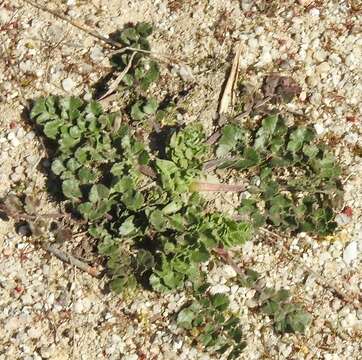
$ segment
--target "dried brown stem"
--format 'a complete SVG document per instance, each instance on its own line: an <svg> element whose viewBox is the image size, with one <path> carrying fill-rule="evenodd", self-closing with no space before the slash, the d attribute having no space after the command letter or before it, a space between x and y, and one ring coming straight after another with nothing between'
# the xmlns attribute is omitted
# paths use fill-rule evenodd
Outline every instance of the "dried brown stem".
<svg viewBox="0 0 362 360"><path fill-rule="evenodd" d="M109 38L107 38L103 36L97 32L91 29L87 28L82 24L73 20L72 20L61 14L56 12L57 11L52 10L47 7L30 0L22 0L25 2L38 9L48 13L70 24L75 27L91 36L96 38L110 45L118 48L122 48L123 46L122 44Z"/></svg>
<svg viewBox="0 0 362 360"><path fill-rule="evenodd" d="M30 0L22 0L26 3L38 9L48 13L64 21L80 30L97 39L108 44L109 45L118 49L122 49L117 52L122 52L128 50L138 52L148 53L152 56L158 58L164 62L168 62L172 64L178 63L180 62L173 57L157 53L150 51L128 47L125 48L122 44L110 38L108 38L76 21L70 19L62 14L50 9L49 8L34 1ZM164 60L167 59L168 61Z"/></svg>
<svg viewBox="0 0 362 360"><path fill-rule="evenodd" d="M57 247L53 245L45 245L44 249L55 256L62 261L74 266L94 277L100 277L101 273L96 267L93 267L85 263L80 260L69 254L64 252Z"/></svg>
<svg viewBox="0 0 362 360"><path fill-rule="evenodd" d="M108 91L101 97L100 96L99 100L103 100L114 92L115 92L117 88L121 82L124 77L130 69L132 65L133 60L136 53L134 52L131 56L129 61L126 67L125 68L119 75L115 80L109 87Z"/></svg>

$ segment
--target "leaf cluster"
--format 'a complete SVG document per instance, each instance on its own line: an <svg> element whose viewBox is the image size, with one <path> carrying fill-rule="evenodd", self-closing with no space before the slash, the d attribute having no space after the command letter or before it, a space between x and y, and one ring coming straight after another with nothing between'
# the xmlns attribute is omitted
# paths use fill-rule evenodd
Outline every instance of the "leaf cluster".
<svg viewBox="0 0 362 360"><path fill-rule="evenodd" d="M304 311L299 305L287 301L290 299L290 294L288 290L282 289L277 291L271 288L265 288L260 295L259 301L261 302L263 311L273 319L276 331L280 333L294 332L304 332L306 327L310 322L311 318L309 314Z"/></svg>
<svg viewBox="0 0 362 360"><path fill-rule="evenodd" d="M229 351L227 359L235 359L240 355L246 344L242 337L242 328L238 316L231 314L229 310L229 299L227 295L218 293L214 295L208 294L204 295L207 288L207 284L197 289L194 301L178 313L177 318L177 324L182 328L184 328L195 341L207 348L211 352L222 354Z"/></svg>
<svg viewBox="0 0 362 360"><path fill-rule="evenodd" d="M133 55L131 68L123 78L122 81L126 87L139 86L142 91L146 91L152 83L158 80L160 72L158 63L150 58L148 53L150 50L150 46L148 38L152 33L153 29L151 24L144 22L140 22L135 25L129 24L121 31L118 34L116 39L129 50L126 50L112 56L111 61L114 67L121 71L125 69L130 62ZM136 48L141 51L134 53Z"/></svg>
<svg viewBox="0 0 362 360"><path fill-rule="evenodd" d="M200 175L202 165L208 150L204 143L205 136L200 125L191 125L174 132L165 149L165 159L154 158L136 138L129 127L123 126L116 129L116 114L105 114L96 102L84 103L76 98L50 98L37 100L30 115L43 129L45 135L56 142L58 148L51 166L52 172L60 178L63 195L72 202L74 209L92 224L89 233L100 240L98 249L101 254L108 257L108 267L112 280L111 285L116 290L134 286L137 278L146 277L152 287L159 291L167 291L182 287L187 279L195 283L202 281L203 276L200 270L200 263L209 260L211 249L216 246L229 247L240 245L251 237L252 229L250 225L233 220L220 213L205 214L203 200L198 194L190 192L190 186ZM142 167L151 167L157 177L155 183L140 171Z"/></svg>
<svg viewBox="0 0 362 360"><path fill-rule="evenodd" d="M332 233L336 228L336 224L334 220L334 210L339 204L342 194L339 178L341 171L332 155L324 145L316 143L314 131L308 127L287 127L284 121L278 116L267 116L257 130L252 131L233 124L227 125L223 128L219 144L216 150L216 154L227 158L219 164L220 169L231 168L245 171L251 179L248 190L251 194L250 198L243 200L239 209L240 214L253 221L256 228L266 223L282 229L299 232L304 231L312 234L325 235Z"/></svg>

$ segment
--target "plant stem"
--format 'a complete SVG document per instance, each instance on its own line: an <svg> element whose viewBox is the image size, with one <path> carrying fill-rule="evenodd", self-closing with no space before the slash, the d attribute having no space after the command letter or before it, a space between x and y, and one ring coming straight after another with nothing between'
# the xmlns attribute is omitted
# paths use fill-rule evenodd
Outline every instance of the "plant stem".
<svg viewBox="0 0 362 360"><path fill-rule="evenodd" d="M241 192L245 190L245 186L240 184L220 184L201 182L192 182L190 185L190 191L193 192Z"/></svg>

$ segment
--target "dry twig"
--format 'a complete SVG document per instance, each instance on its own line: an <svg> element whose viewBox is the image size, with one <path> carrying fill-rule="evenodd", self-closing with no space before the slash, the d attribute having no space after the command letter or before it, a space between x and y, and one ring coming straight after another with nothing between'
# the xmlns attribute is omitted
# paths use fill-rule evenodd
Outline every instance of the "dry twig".
<svg viewBox="0 0 362 360"><path fill-rule="evenodd" d="M98 269L87 264L76 258L71 255L64 252L57 247L53 245L46 245L45 244L44 249L55 256L62 261L70 264L76 267L94 277L100 277L101 273Z"/></svg>
<svg viewBox="0 0 362 360"><path fill-rule="evenodd" d="M109 87L108 91L101 97L97 100L102 100L104 99L114 92L118 87L124 77L130 69L132 65L133 60L136 53L134 51L131 56L129 62L125 68L118 76L115 80Z"/></svg>
<svg viewBox="0 0 362 360"><path fill-rule="evenodd" d="M123 52L129 50L135 52L139 52L148 53L149 55L159 59L159 60L173 64L181 62L177 60L174 56L170 56L150 51L129 47L125 47L120 43L110 38L105 37L96 31L91 29L76 21L70 19L64 15L57 12L49 8L34 1L30 0L22 0L26 3L38 9L48 13L64 21L80 30L97 39L107 44L120 50L115 51L114 53L118 53Z"/></svg>
<svg viewBox="0 0 362 360"><path fill-rule="evenodd" d="M240 42L236 47L235 55L228 79L226 83L222 97L220 103L218 112L220 116L221 115L227 113L230 105L232 105L234 100L234 96L235 86L237 82L239 71L239 61L241 54L242 49L242 45Z"/></svg>

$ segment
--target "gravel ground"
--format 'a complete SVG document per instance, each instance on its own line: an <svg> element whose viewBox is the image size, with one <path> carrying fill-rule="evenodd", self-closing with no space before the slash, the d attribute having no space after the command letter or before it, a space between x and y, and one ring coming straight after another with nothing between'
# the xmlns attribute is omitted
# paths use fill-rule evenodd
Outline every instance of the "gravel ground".
<svg viewBox="0 0 362 360"><path fill-rule="evenodd" d="M188 67L165 66L163 73L171 79L178 74L187 81L196 81L188 121L201 121L211 130L213 115L216 111L221 85L230 62L230 52L239 40L244 46L240 63L242 77L252 84L259 84L264 75L274 71L292 76L303 88L301 96L288 106L291 112L302 112L323 140L333 145L349 176L343 179L345 187L345 206L352 208L352 215L341 213L338 218L342 230L334 236L317 241L302 234L285 242L290 251L316 272L350 293L362 293L362 214L362 163L361 159L362 133L362 65L361 6L359 1L292 1L144 0L140 1L108 0L70 0L48 2L47 6L106 35L122 27L128 21L152 21L156 27L153 42L155 50L187 61ZM15 233L13 221L0 221L0 359L127 359L208 359L212 357L191 346L178 330L168 315L175 313L185 299L182 293L160 297L156 294L145 292L121 297L105 292L105 284L37 249L25 238ZM0 31L1 49L0 72L0 198L11 189L40 195L43 209L56 209L56 204L50 201L45 190L45 177L40 169L49 166L44 147L23 117L22 101L46 94L89 94L92 85L111 70L106 56L110 49L105 44L66 23L23 2L0 1ZM252 311L253 291L229 283L235 274L226 266L213 269L208 277L215 290L231 294L233 309L240 310L248 345L241 359L362 359L362 312L335 296L329 289L318 284L316 278L295 262L291 261L266 238L258 238L243 247L243 263L262 273L270 286L289 288L296 299L312 312L313 320L305 335L275 335L268 319ZM81 235L65 245L71 252L82 242Z"/></svg>

